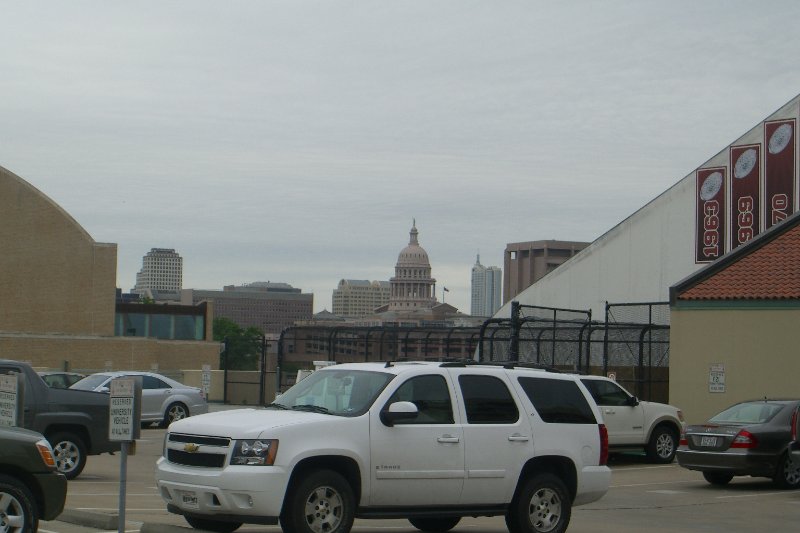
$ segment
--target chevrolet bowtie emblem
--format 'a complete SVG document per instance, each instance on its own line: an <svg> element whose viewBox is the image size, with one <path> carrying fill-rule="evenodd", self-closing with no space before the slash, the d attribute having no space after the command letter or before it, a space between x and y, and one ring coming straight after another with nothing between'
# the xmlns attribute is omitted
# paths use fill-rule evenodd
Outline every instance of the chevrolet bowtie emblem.
<svg viewBox="0 0 800 533"><path fill-rule="evenodd" d="M199 445L193 443L189 443L184 445L184 451L190 453L194 453L198 451L199 449Z"/></svg>

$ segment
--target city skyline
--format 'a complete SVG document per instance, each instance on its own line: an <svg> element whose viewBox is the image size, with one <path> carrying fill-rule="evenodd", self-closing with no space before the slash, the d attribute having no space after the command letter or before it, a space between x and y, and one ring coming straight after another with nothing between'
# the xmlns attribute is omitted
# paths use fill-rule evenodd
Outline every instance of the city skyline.
<svg viewBox="0 0 800 533"><path fill-rule="evenodd" d="M184 261L184 288L211 289L268 280L284 282L314 294L314 312L332 308L331 295L340 279L388 280L414 217L437 281L436 296L469 313L471 267L478 249L487 264L501 264L506 243L545 240L594 241L671 186L798 92L800 73L794 62L800 43L793 21L800 19L800 3L784 0L757 6L743 0L655 3L628 0L558 3L483 0L363 4L311 0L241 1L230 7L208 0L139 4L37 2L7 4L0 25L0 67L6 72L0 100L0 165L31 183L70 214L96 241L117 243L117 287L132 288L143 257L152 247L178 250Z"/></svg>

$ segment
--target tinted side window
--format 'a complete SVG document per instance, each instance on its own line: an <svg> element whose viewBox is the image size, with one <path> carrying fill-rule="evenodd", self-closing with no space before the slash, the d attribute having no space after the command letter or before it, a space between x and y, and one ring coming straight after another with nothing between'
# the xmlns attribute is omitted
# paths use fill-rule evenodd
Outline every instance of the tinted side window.
<svg viewBox="0 0 800 533"><path fill-rule="evenodd" d="M609 406L618 406L627 405L629 400L628 394L618 386L608 381L589 379L582 379L583 384L586 386L598 405Z"/></svg>
<svg viewBox="0 0 800 533"><path fill-rule="evenodd" d="M544 422L551 423L596 424L597 422L590 406L577 384L571 381L529 377L520 377L519 383Z"/></svg>
<svg viewBox="0 0 800 533"><path fill-rule="evenodd" d="M418 415L412 419L395 421L395 425L406 424L450 424L454 422L450 393L444 377L439 375L429 375L413 377L401 385L388 401L387 405L399 401L409 401L414 403L419 411Z"/></svg>
<svg viewBox="0 0 800 533"><path fill-rule="evenodd" d="M143 375L142 377L143 389L164 389L171 387L165 383L161 380L153 376Z"/></svg>
<svg viewBox="0 0 800 533"><path fill-rule="evenodd" d="M514 400L505 383L501 380L493 376L473 375L460 375L459 382L466 409L467 422L471 424L496 424L515 423L519 418L519 412Z"/></svg>

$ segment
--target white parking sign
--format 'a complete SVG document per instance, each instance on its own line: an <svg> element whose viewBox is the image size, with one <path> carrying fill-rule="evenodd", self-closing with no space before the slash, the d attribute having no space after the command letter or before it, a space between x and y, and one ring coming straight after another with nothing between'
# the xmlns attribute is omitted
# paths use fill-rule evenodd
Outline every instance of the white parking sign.
<svg viewBox="0 0 800 533"><path fill-rule="evenodd" d="M141 384L137 382L136 378L127 377L113 379L110 383L110 404L109 439L113 441L133 441L140 437L140 416L139 407L141 396Z"/></svg>

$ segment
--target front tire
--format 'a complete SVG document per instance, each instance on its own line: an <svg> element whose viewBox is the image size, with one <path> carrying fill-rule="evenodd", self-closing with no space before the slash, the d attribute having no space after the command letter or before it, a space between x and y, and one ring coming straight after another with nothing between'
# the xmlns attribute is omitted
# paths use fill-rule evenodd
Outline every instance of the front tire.
<svg viewBox="0 0 800 533"><path fill-rule="evenodd" d="M187 523L194 529L199 529L216 533L231 533L241 527L242 523L240 522L227 522L201 518L186 516L184 517Z"/></svg>
<svg viewBox="0 0 800 533"><path fill-rule="evenodd" d="M37 531L39 519L33 496L25 485L15 478L0 474L0 531L7 533L27 533Z"/></svg>
<svg viewBox="0 0 800 533"><path fill-rule="evenodd" d="M652 462L660 464L667 464L673 462L678 446L678 435L671 429L665 426L661 426L654 429L647 447L647 453L648 459Z"/></svg>
<svg viewBox="0 0 800 533"><path fill-rule="evenodd" d="M800 488L800 463L793 461L791 455L788 454L784 454L773 478L773 482L775 486L781 489L792 490Z"/></svg>
<svg viewBox="0 0 800 533"><path fill-rule="evenodd" d="M53 448L56 465L58 471L65 475L66 479L74 479L82 472L86 464L87 458L87 454L86 447L82 439L76 435L66 432L55 433L47 438Z"/></svg>
<svg viewBox="0 0 800 533"><path fill-rule="evenodd" d="M460 517L418 517L414 518L409 518L409 522L417 529L424 532L435 533L446 533L455 527L460 521Z"/></svg>
<svg viewBox="0 0 800 533"><path fill-rule="evenodd" d="M707 482L713 485L722 486L726 485L733 479L734 475L721 472L702 472L703 476Z"/></svg>
<svg viewBox="0 0 800 533"><path fill-rule="evenodd" d="M505 516L507 526L510 533L562 533L566 531L571 517L571 499L565 484L555 475L546 473L537 475L528 480L510 506Z"/></svg>
<svg viewBox="0 0 800 533"><path fill-rule="evenodd" d="M347 480L340 473L330 470L320 470L301 475L296 484L287 496L286 504L280 518L281 527L286 531L294 533L347 533L351 530L354 520L355 502L354 493Z"/></svg>

